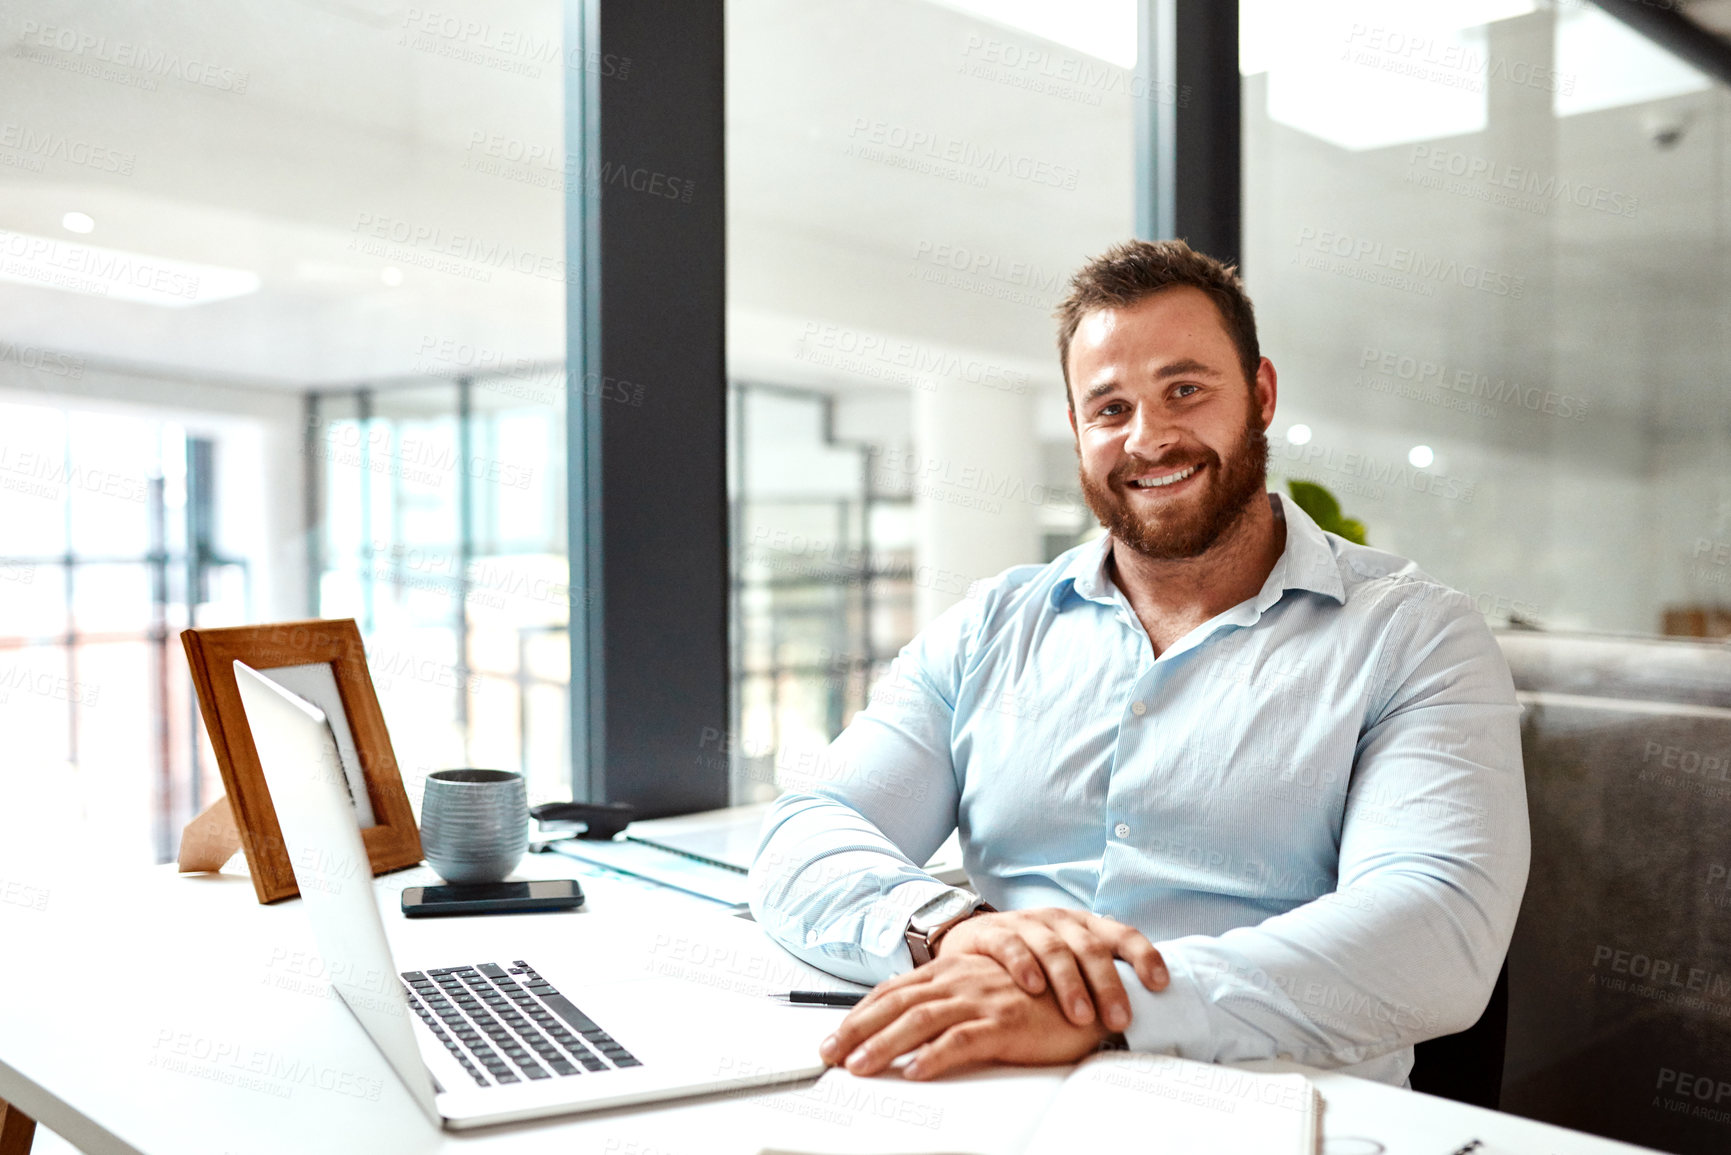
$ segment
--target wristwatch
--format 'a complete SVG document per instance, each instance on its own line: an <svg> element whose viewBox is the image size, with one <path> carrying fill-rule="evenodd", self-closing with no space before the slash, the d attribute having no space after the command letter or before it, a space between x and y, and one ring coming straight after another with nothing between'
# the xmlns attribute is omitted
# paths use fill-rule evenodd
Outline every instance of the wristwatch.
<svg viewBox="0 0 1731 1155"><path fill-rule="evenodd" d="M951 890L935 898L916 910L910 919L904 935L916 968L932 961L940 938L956 925L978 913L995 913L996 909L972 893L962 890Z"/></svg>

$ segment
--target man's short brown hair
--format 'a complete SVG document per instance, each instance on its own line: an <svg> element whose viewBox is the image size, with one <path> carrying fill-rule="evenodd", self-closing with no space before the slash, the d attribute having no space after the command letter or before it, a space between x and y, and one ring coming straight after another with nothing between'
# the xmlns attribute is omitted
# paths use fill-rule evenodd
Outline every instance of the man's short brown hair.
<svg viewBox="0 0 1731 1155"><path fill-rule="evenodd" d="M1163 290L1178 286L1190 286L1204 291L1215 304L1227 332L1235 344L1247 383L1253 383L1261 360L1252 305L1235 268L1192 249L1182 240L1149 241L1133 240L1116 245L1078 270L1071 278L1071 291L1055 312L1059 320L1058 347L1070 408L1075 411L1068 374L1068 355L1074 334L1084 316L1098 309L1129 307Z"/></svg>

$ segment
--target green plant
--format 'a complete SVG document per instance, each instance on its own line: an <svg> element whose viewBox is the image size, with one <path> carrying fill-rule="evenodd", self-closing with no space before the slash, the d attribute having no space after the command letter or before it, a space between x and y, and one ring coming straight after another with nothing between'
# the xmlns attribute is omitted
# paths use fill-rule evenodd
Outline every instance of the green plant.
<svg viewBox="0 0 1731 1155"><path fill-rule="evenodd" d="M1288 490L1296 504L1302 509L1325 531L1334 533L1361 546L1368 544L1365 525L1357 519L1344 517L1338 499L1324 486L1308 481L1288 480Z"/></svg>

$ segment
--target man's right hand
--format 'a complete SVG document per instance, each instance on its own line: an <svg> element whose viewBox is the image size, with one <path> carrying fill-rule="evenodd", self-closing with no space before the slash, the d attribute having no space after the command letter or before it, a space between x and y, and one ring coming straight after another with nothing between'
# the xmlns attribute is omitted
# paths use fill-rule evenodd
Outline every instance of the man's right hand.
<svg viewBox="0 0 1731 1155"><path fill-rule="evenodd" d="M1130 1004L1113 959L1128 961L1148 991L1160 991L1168 985L1169 975L1160 953L1141 932L1108 917L1058 907L976 914L940 936L934 955L944 957L968 953L992 957L1029 995L1040 995L1050 983L1060 1009L1078 1027L1092 1023L1097 1006L1107 1029L1122 1032L1130 1023Z"/></svg>

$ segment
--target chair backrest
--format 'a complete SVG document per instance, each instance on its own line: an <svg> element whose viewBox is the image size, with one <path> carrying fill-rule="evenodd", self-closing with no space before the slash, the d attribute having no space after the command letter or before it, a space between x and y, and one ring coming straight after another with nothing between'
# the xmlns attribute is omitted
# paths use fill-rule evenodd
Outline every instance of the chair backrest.
<svg viewBox="0 0 1731 1155"><path fill-rule="evenodd" d="M1523 704L1522 739L1533 839L1532 869L1509 956L1508 1034L1502 1110L1667 1151L1725 1151L1731 1113L1731 763L1731 645L1680 640L1510 632L1498 636Z"/></svg>
<svg viewBox="0 0 1731 1155"><path fill-rule="evenodd" d="M1414 1090L1490 1109L1499 1108L1503 1077L1509 1002L1509 970L1505 960L1484 1013L1474 1025L1465 1031L1429 1040L1415 1046L1415 1064L1409 1079Z"/></svg>

